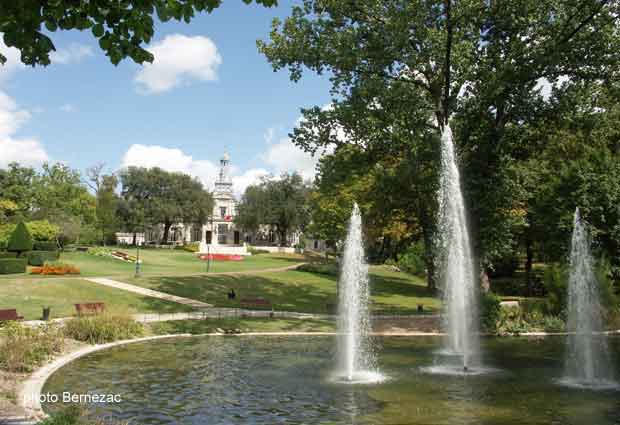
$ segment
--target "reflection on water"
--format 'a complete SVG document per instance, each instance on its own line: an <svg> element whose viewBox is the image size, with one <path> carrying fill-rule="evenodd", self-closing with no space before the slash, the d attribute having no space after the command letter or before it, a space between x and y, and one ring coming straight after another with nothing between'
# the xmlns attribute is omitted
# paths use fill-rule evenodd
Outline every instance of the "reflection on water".
<svg viewBox="0 0 620 425"><path fill-rule="evenodd" d="M44 388L44 392L101 393L120 393L123 403L91 406L93 413L141 424L375 424L538 424L544 423L620 425L620 394L615 391L591 391L563 388L553 383L562 373L563 338L533 339L488 339L484 341L485 363L501 372L478 375L429 375L422 368L432 366L440 340L435 338L382 338L377 342L384 346L379 359L381 369L392 378L380 384L343 386L331 382L330 377L335 351L333 337L202 337L133 344L90 355L70 364L53 375ZM609 338L610 345L617 353L620 348L620 338ZM57 409L57 405L45 405L46 410Z"/></svg>

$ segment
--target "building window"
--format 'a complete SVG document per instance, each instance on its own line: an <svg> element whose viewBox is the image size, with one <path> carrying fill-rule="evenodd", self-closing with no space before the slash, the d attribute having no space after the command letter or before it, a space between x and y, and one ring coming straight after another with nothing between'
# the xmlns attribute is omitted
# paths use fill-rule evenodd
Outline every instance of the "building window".
<svg viewBox="0 0 620 425"><path fill-rule="evenodd" d="M200 226L195 226L193 227L192 236L192 241L194 242L203 240L202 239L202 227Z"/></svg>
<svg viewBox="0 0 620 425"><path fill-rule="evenodd" d="M228 225L226 224L218 224L217 230L218 228L218 234L223 234L228 232Z"/></svg>
<svg viewBox="0 0 620 425"><path fill-rule="evenodd" d="M226 212L227 208L225 207L220 207L220 212L221 218L225 218L226 216Z"/></svg>

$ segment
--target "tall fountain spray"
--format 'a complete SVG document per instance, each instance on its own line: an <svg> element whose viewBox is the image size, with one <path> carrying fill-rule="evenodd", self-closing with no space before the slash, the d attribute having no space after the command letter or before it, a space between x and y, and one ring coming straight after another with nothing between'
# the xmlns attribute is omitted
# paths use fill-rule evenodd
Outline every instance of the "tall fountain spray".
<svg viewBox="0 0 620 425"><path fill-rule="evenodd" d="M370 326L370 320L368 304L369 300L369 289L368 268L364 256L361 215L358 205L354 204L350 220L347 237L345 243L341 275L339 286L338 351L339 357L339 369L337 373L337 380L354 383L373 382L381 379L381 375L376 371L376 360L369 340Z"/></svg>
<svg viewBox="0 0 620 425"><path fill-rule="evenodd" d="M467 371L476 363L479 351L477 315L477 284L464 199L461 187L460 175L456 159L451 129L446 124L441 137L441 158L438 224L438 248L444 300L444 328L447 334L443 351L462 359L462 369Z"/></svg>
<svg viewBox="0 0 620 425"><path fill-rule="evenodd" d="M600 388L615 387L612 366L606 338L602 332L604 328L602 318L598 284L593 267L593 259L590 252L590 241L587 229L584 222L581 218L579 208L574 213L574 225L571 244L570 263L570 272L568 288L568 325L569 333L565 365L565 377L560 381L568 385Z"/></svg>

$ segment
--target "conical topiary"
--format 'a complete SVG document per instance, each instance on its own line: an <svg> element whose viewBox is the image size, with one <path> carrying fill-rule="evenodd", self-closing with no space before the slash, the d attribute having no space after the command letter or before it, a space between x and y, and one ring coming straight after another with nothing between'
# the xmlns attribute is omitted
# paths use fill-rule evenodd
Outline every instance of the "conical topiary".
<svg viewBox="0 0 620 425"><path fill-rule="evenodd" d="M8 243L7 250L11 252L16 252L19 257L23 252L31 251L33 247L33 243L32 238L27 228L23 222L19 222L10 237Z"/></svg>

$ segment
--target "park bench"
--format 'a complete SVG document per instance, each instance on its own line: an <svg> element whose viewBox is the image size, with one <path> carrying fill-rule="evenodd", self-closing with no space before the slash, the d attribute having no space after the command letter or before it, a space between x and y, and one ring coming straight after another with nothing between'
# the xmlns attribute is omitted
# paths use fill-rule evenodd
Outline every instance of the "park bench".
<svg viewBox="0 0 620 425"><path fill-rule="evenodd" d="M240 302L241 307L244 308L251 309L255 308L268 309L272 308L272 304L269 300L260 298L252 299L247 298L245 299L241 299Z"/></svg>
<svg viewBox="0 0 620 425"><path fill-rule="evenodd" d="M78 316L93 314L98 314L104 312L105 304L101 302L94 302L92 303L85 303L75 304L76 311Z"/></svg>
<svg viewBox="0 0 620 425"><path fill-rule="evenodd" d="M22 320L24 316L18 316L17 311L16 309L9 309L5 310L0 310L0 322L9 321L15 321Z"/></svg>

